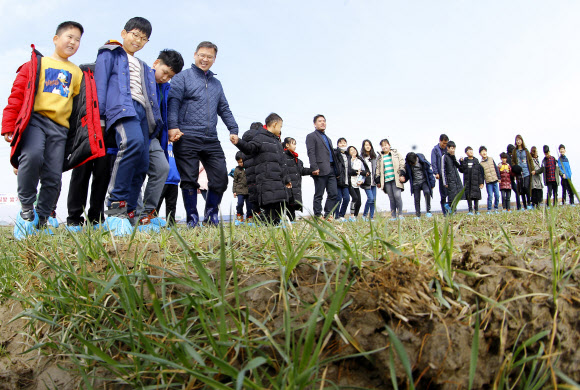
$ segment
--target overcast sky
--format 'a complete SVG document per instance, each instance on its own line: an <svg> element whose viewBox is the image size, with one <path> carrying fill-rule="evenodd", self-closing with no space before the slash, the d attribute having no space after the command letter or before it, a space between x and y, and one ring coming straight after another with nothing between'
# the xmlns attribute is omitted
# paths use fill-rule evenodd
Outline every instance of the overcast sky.
<svg viewBox="0 0 580 390"><path fill-rule="evenodd" d="M195 47L201 40L210 40L220 48L213 70L222 83L241 134L255 121L262 121L272 111L284 118L283 135L297 138L300 158L308 165L304 139L313 130L312 117L320 112L327 117L327 134L333 141L342 136L359 149L363 139L370 138L378 150L378 140L386 137L404 156L414 146L428 157L442 131L455 141L461 153L467 144L475 148L485 145L493 158L499 161L499 155L519 132L529 147L548 144L556 155L559 143L566 144L573 171L580 172L579 118L580 94L579 20L580 3L575 1L342 1L299 1L133 2L103 1L95 2L22 0L18 2L0 0L0 86L0 102L5 106L17 67L30 58L30 44L34 43L43 54L50 55L54 49L52 39L56 25L65 20L76 20L86 27L80 49L70 60L78 64L94 61L99 47L108 39L119 39L125 22L133 16L144 16L154 25L151 41L136 55L151 65L160 49L171 48L181 52L188 67L192 63ZM0 193L16 194L16 178L9 163L9 145L0 146ZM235 148L228 142L228 133L220 120L218 128L230 169L235 166ZM66 218L66 198L70 173L63 176L63 189L57 212L61 220ZM312 179L306 177L302 180L305 204L311 209L313 192ZM0 205L0 219L11 220L20 207L16 205ZM407 186L403 197L405 210L415 210ZM222 204L226 213L233 201L230 185ZM377 200L380 209L388 209L387 195L380 193ZM437 190L432 204L439 206L439 196ZM184 215L180 198L178 215Z"/></svg>

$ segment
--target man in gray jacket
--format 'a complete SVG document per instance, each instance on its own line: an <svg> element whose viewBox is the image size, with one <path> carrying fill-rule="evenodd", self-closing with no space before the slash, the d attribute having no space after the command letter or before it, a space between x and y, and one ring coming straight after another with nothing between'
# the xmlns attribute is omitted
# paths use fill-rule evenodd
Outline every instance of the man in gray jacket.
<svg viewBox="0 0 580 390"><path fill-rule="evenodd" d="M326 126L326 121L324 116L320 114L314 117L315 131L307 135L306 142L307 152L311 169L313 169L313 176L315 187L315 193L313 203L313 209L314 215L318 217L322 215L322 200L326 189L327 197L324 209L324 214L325 218L329 216L336 203L337 193L337 174L335 166L332 142L325 134Z"/></svg>
<svg viewBox="0 0 580 390"><path fill-rule="evenodd" d="M210 70L215 61L218 49L213 43L205 41L198 45L194 56L195 62L192 67L181 72L172 79L168 102L168 116L169 140L173 142L173 150L177 168L181 177L181 185L187 217L187 226L194 227L198 225L197 198L199 162L203 163L208 176L208 190L204 218L204 222L215 225L219 222L218 215L219 205L228 184L225 156L217 135L217 115L221 117L230 134L230 139L233 143L237 142L238 126L230 109L221 84Z"/></svg>

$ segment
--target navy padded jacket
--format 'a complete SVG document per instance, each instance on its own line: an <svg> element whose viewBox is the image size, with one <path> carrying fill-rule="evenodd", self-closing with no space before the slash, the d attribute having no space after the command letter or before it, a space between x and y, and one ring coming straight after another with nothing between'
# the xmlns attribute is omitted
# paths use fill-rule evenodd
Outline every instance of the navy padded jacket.
<svg viewBox="0 0 580 390"><path fill-rule="evenodd" d="M238 126L230 109L221 84L211 71L205 73L193 64L191 68L183 71L172 78L168 102L168 129L179 128L183 133L198 137L212 139L217 139L217 116L220 116L231 134L238 134Z"/></svg>

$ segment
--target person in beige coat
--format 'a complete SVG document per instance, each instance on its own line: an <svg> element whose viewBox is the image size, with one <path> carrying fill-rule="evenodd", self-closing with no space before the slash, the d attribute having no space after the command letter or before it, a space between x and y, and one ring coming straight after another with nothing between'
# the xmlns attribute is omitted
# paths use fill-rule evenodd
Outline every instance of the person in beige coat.
<svg viewBox="0 0 580 390"><path fill-rule="evenodd" d="M375 181L388 196L390 202L392 219L394 219L401 216L403 204L402 203L401 193L404 189L404 182L406 181L405 162L401 154L398 153L396 149L391 149L390 143L387 139L383 139L380 143L382 151L377 160L377 164Z"/></svg>

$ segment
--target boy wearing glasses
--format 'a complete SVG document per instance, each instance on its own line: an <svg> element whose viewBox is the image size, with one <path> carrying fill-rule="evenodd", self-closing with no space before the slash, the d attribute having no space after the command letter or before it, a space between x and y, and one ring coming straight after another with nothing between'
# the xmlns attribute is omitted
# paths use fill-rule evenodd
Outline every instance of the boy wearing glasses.
<svg viewBox="0 0 580 390"><path fill-rule="evenodd" d="M118 237L133 233L130 218L134 218L139 194L149 166L149 141L156 137L163 125L157 97L155 72L142 61L135 57L135 53L142 49L148 41L152 31L151 23L143 17L134 17L127 22L121 33L123 42L109 41L99 49L95 67L95 77L97 88L101 125L107 134L115 137L118 150L113 166L105 204L108 209L104 212L107 216L105 227Z"/></svg>

